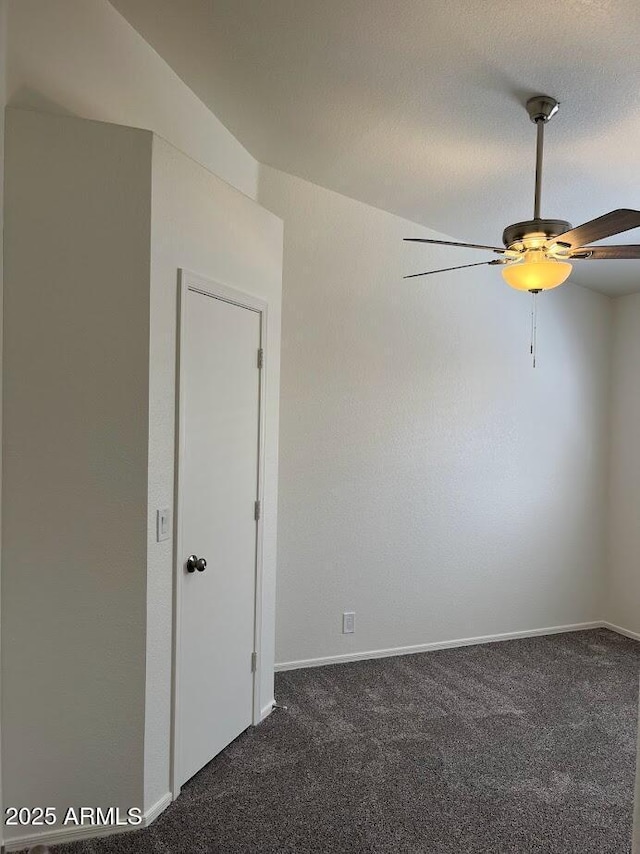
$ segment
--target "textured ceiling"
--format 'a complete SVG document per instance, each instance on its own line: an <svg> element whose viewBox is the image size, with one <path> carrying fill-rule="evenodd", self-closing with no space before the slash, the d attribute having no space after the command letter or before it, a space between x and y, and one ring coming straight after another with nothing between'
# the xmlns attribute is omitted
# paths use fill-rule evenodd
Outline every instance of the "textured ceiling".
<svg viewBox="0 0 640 854"><path fill-rule="evenodd" d="M504 225L532 217L535 130L521 105L531 94L548 93L561 101L560 112L547 127L542 215L566 219L575 225L617 207L640 207L640 3L636 0L514 0L215 0L111 0L258 160L465 241L500 243ZM640 261L586 261L574 268L573 280L611 295L640 291ZM640 242L640 230L626 234L614 242ZM452 263L468 261L451 249ZM420 250L415 248L417 271L420 267Z"/></svg>

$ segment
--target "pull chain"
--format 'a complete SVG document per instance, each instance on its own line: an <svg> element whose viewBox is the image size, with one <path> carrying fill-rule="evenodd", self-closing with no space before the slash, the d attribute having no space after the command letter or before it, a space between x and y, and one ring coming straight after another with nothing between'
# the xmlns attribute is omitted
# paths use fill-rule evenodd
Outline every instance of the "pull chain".
<svg viewBox="0 0 640 854"><path fill-rule="evenodd" d="M540 290L531 290L532 297L531 314L531 336L530 351L532 358L532 365L534 369L536 366L537 344L537 295Z"/></svg>

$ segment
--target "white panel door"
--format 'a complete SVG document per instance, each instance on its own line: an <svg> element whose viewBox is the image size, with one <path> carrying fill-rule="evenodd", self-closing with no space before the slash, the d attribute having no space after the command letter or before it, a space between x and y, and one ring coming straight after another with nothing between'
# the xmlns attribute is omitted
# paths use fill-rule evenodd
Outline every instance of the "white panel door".
<svg viewBox="0 0 640 854"><path fill-rule="evenodd" d="M180 590L177 769L180 784L186 781L252 723L253 694L252 653L254 649L257 526L254 513L258 490L260 371L258 365L261 329L260 312L188 289L184 298L180 356L181 360L180 418L182 437L180 484L180 558L178 567ZM207 562L193 567L187 559L192 555Z"/></svg>

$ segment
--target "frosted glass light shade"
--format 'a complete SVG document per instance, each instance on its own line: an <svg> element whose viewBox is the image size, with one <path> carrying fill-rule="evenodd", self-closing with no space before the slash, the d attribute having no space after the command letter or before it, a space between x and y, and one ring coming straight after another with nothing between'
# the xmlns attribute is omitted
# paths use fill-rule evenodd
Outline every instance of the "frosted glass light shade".
<svg viewBox="0 0 640 854"><path fill-rule="evenodd" d="M554 288L565 282L572 270L572 265L565 261L547 260L525 260L520 263L505 266L502 270L503 279L513 288L521 291L546 290Z"/></svg>

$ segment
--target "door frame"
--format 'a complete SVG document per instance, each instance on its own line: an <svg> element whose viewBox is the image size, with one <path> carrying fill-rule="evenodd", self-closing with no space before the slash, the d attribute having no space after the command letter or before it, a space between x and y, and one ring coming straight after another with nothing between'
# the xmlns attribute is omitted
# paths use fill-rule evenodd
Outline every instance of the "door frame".
<svg viewBox="0 0 640 854"><path fill-rule="evenodd" d="M263 573L263 538L266 414L267 322L268 302L253 295L181 268L178 271L178 313L176 351L176 412L174 544L172 686L170 778L173 800L180 794L181 784L178 777L180 706L180 673L182 582L184 548L182 540L182 496L184 487L185 425L185 403L184 360L180 357L186 331L186 300L190 291L256 312L260 317L260 348L263 354L259 378L258 463L256 500L260 502L260 512L256 530L254 633L253 650L256 654L256 664L253 677L252 725L257 725L261 719L260 697L261 675L262 607Z"/></svg>

